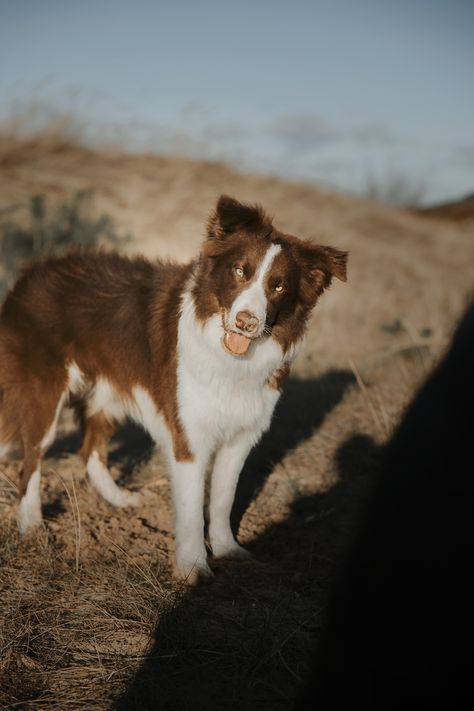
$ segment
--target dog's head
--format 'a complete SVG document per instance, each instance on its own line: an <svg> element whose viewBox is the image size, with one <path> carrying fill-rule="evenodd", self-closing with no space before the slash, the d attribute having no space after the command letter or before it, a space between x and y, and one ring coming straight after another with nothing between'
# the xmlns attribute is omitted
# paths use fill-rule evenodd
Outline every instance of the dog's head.
<svg viewBox="0 0 474 711"><path fill-rule="evenodd" d="M241 203L223 194L209 219L194 291L197 317L204 321L216 313L221 313L223 331L222 344L232 355L242 355L246 353L251 342L271 336L280 343L284 352L301 337L309 314L321 294L330 284L333 276L345 282L347 253L331 247L320 246L283 233L274 228L271 220L261 207Z"/></svg>

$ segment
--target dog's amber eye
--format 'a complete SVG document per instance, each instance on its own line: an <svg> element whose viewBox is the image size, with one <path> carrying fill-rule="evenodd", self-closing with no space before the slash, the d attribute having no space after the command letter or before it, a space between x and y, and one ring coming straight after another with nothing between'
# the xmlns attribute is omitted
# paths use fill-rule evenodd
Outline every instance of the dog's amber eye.
<svg viewBox="0 0 474 711"><path fill-rule="evenodd" d="M239 278L243 278L244 276L244 271L242 267L238 266L234 268L235 275L236 274Z"/></svg>
<svg viewBox="0 0 474 711"><path fill-rule="evenodd" d="M281 293L283 290L284 289L283 284L278 284L274 287L274 291L278 293Z"/></svg>

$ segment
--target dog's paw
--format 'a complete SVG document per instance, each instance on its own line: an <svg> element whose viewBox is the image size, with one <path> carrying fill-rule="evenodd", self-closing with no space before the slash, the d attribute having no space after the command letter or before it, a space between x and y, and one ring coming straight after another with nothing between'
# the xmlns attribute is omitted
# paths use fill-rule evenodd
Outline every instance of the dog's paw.
<svg viewBox="0 0 474 711"><path fill-rule="evenodd" d="M117 487L117 491L114 498L113 505L120 508L135 507L141 506L144 502L142 493L129 491L129 490Z"/></svg>
<svg viewBox="0 0 474 711"><path fill-rule="evenodd" d="M173 570L173 577L188 586L194 586L211 582L214 578L214 574L207 562L207 560L199 560L192 564L187 563L184 561L176 561Z"/></svg>
<svg viewBox="0 0 474 711"><path fill-rule="evenodd" d="M215 542L211 545L214 558L232 560L249 560L253 558L252 554L235 541L231 543L221 544Z"/></svg>
<svg viewBox="0 0 474 711"><path fill-rule="evenodd" d="M152 491L144 488L140 490L139 495L140 496L143 503L147 500L148 500L156 496L155 492Z"/></svg>
<svg viewBox="0 0 474 711"><path fill-rule="evenodd" d="M42 514L40 505L33 505L24 496L19 505L17 513L17 523L21 538L24 538L35 532L43 523Z"/></svg>

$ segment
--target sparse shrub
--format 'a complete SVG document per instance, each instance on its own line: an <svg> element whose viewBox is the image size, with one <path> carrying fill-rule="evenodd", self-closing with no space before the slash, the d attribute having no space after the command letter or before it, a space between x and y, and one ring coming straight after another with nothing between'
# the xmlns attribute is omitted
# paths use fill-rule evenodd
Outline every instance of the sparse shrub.
<svg viewBox="0 0 474 711"><path fill-rule="evenodd" d="M415 207L421 204L426 194L428 187L428 181L401 173L390 171L384 175L382 174L369 173L366 178L365 188L363 192L366 197L386 204L401 207Z"/></svg>
<svg viewBox="0 0 474 711"><path fill-rule="evenodd" d="M127 240L127 236L117 234L112 219L107 215L94 216L93 207L94 193L90 189L76 192L69 201L60 205L53 210L49 210L45 195L34 195L28 202L26 219L3 219L0 212L0 298L12 286L21 268L32 258L41 255L54 255L64 253L73 246L92 247L104 244L118 246ZM15 206L2 211L4 215L16 214L22 206Z"/></svg>

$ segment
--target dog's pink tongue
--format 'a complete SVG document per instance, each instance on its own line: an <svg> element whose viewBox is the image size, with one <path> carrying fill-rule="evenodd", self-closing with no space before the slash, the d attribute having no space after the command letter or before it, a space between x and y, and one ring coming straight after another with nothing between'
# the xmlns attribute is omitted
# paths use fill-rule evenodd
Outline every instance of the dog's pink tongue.
<svg viewBox="0 0 474 711"><path fill-rule="evenodd" d="M231 332L226 332L224 337L224 341L225 345L232 353L236 355L240 355L244 354L247 350L249 346L251 339L243 335L237 333Z"/></svg>

